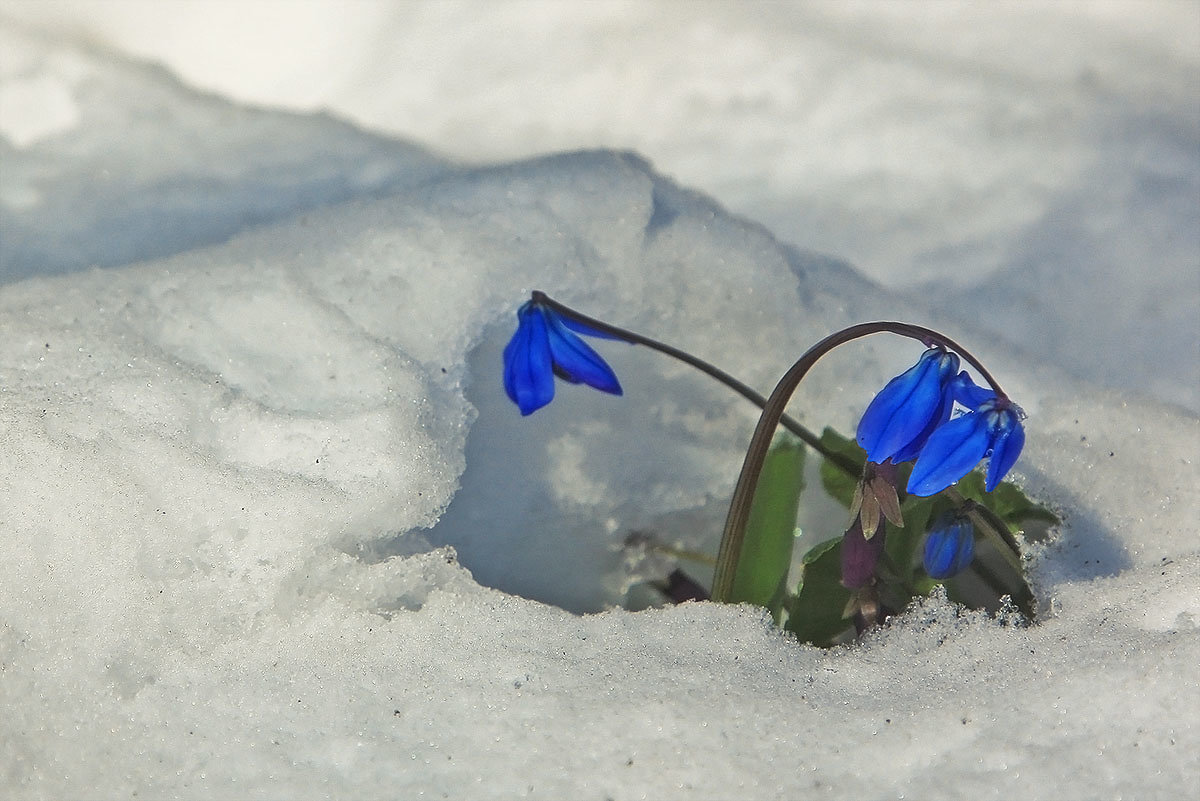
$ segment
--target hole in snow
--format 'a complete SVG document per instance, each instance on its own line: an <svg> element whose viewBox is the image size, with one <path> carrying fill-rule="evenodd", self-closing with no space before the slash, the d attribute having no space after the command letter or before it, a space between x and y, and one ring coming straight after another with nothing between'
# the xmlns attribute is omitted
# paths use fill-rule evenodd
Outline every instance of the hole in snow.
<svg viewBox="0 0 1200 801"><path fill-rule="evenodd" d="M466 442L466 466L460 489L441 519L432 529L398 536L377 548L376 558L402 554L415 534L432 547L451 546L478 583L582 614L616 606L639 608L668 602L663 592L674 575L673 593L687 598L687 579L706 590L731 491L758 411L727 391L685 371L663 374L663 361L651 352L606 341L597 346L620 377L626 394L618 398L559 381L553 403L524 418L506 396L501 383L502 350L512 330L506 322L495 326L469 356L467 397L479 413ZM840 534L847 511L821 491L820 459L808 459L790 582L799 581L799 562L810 547ZM955 578L951 591L970 605L995 611L1001 606L995 593L977 578ZM977 561L994 572L1004 566L998 555L981 543ZM1042 539L1045 530L1029 531L1026 540Z"/></svg>
<svg viewBox="0 0 1200 801"><path fill-rule="evenodd" d="M468 400L479 410L466 444L466 468L458 493L437 525L423 534L435 545L451 545L479 583L576 612L591 612L626 603L630 585L653 574L660 566L624 545L632 532L652 531L658 542L714 554L726 502L740 459L741 441L748 437L752 410L736 409L736 402L692 375L660 376L661 359L652 353L610 341L596 345L620 377L626 394L620 398L558 381L553 403L525 418L506 397L501 382L502 350L513 330L507 321L494 327L469 357ZM698 578L709 581L700 564Z"/></svg>

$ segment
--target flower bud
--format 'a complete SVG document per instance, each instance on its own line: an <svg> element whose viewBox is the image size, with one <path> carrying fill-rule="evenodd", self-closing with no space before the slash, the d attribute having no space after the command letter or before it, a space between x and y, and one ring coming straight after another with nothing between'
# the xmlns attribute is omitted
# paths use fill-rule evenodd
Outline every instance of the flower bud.
<svg viewBox="0 0 1200 801"><path fill-rule="evenodd" d="M843 537L841 556L842 560L842 585L850 589L858 589L870 584L874 578L876 566L884 547L886 525L881 520L874 535L868 540L864 535L861 519L856 517L853 524Z"/></svg>
<svg viewBox="0 0 1200 801"><path fill-rule="evenodd" d="M931 578L942 580L955 576L963 570L972 562L974 555L974 528L969 519L957 515L952 511L939 517L932 526L926 538L923 557L924 568Z"/></svg>

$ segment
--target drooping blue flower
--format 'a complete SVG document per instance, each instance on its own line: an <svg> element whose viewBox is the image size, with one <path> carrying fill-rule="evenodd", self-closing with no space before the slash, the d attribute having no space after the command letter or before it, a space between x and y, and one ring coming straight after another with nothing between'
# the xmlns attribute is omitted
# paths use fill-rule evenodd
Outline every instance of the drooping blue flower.
<svg viewBox="0 0 1200 801"><path fill-rule="evenodd" d="M518 327L503 353L505 390L509 397L519 408L522 415L528 415L550 403L555 393L554 376L572 383L582 383L607 393L621 395L622 389L614 372L596 352L575 333L611 338L606 334L572 320L541 304L529 300L517 310Z"/></svg>
<svg viewBox="0 0 1200 801"><path fill-rule="evenodd" d="M933 495L954 484L968 473L985 457L989 458L985 487L988 492L992 491L1015 463L1024 445L1025 436L1022 424L1023 412L1007 398L993 397L980 404L976 410L940 425L929 437L921 451L908 481L907 492L920 496Z"/></svg>
<svg viewBox="0 0 1200 801"><path fill-rule="evenodd" d="M991 388L977 386L966 371L961 371L947 383L943 390L941 407L920 435L907 446L891 458L895 464L915 460L933 432L941 425L950 420L957 405L974 412L982 403L995 397L995 393Z"/></svg>
<svg viewBox="0 0 1200 801"><path fill-rule="evenodd" d="M974 539L974 528L970 520L951 511L939 517L931 526L925 542L923 557L923 562L926 573L934 579L943 580L958 574L972 562L975 550Z"/></svg>
<svg viewBox="0 0 1200 801"><path fill-rule="evenodd" d="M959 356L940 347L934 347L925 351L916 365L893 379L875 396L862 416L857 431L857 441L866 452L868 461L879 463L889 459L896 463L907 461L915 457L930 434L951 415L954 399L950 389L959 367Z"/></svg>

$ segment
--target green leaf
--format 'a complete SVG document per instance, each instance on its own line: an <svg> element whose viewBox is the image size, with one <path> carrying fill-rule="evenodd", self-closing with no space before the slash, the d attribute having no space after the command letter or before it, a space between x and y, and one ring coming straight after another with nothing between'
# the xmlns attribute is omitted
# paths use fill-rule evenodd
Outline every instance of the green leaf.
<svg viewBox="0 0 1200 801"><path fill-rule="evenodd" d="M804 447L800 440L788 434L779 434L767 455L753 500L729 601L734 603L747 602L768 608L778 624L781 618L795 535L795 528L800 496L803 489Z"/></svg>
<svg viewBox="0 0 1200 801"><path fill-rule="evenodd" d="M853 472L849 473L828 459L823 460L820 467L820 474L823 487L828 494L848 509L866 458L865 452L855 441L842 436L831 428L826 428L822 433L820 441L824 449L842 456L855 466Z"/></svg>
<svg viewBox="0 0 1200 801"><path fill-rule="evenodd" d="M993 512L1006 523L1013 534L1023 530L1031 523L1037 523L1049 526L1058 525L1061 521L1052 511L1028 498L1022 490L1011 482L1002 481L991 494L984 490L984 473L978 469L961 479L957 486L960 493L965 497L976 501Z"/></svg>
<svg viewBox="0 0 1200 801"><path fill-rule="evenodd" d="M852 594L840 584L842 536L840 536L812 547L803 557L801 581L796 594L790 601L785 629L794 634L802 641L826 647L852 628L852 622L842 617Z"/></svg>
<svg viewBox="0 0 1200 801"><path fill-rule="evenodd" d="M1060 521L1050 510L1037 504L1028 498L1016 485L1009 482L1001 482L990 495L990 508L1016 531L1022 530L1028 523L1037 521L1049 525L1058 525Z"/></svg>

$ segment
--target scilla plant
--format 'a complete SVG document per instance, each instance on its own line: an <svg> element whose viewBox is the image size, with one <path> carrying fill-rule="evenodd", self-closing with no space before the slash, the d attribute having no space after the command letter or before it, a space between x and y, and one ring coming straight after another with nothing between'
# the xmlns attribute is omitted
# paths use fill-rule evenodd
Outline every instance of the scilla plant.
<svg viewBox="0 0 1200 801"><path fill-rule="evenodd" d="M736 485L716 555L710 598L719 602L753 602L768 608L776 620L803 640L822 645L842 642L881 622L939 584L946 584L953 598L974 607L1014 606L1031 620L1035 610L1015 535L1031 523L1054 524L1056 518L1003 479L1020 456L1024 441L1023 413L976 358L941 332L901 322L865 322L831 334L804 352L767 397L698 357L642 335L587 316L536 290L518 312L518 328L504 351L504 388L523 416L531 414L553 401L556 378L620 396L623 391L613 370L582 337L595 337L645 346L690 365L737 392L762 410ZM853 441L827 428L819 437L783 412L800 382L823 355L854 340L883 332L911 338L926 347L916 364L888 382L866 406ZM823 488L847 508L847 527L805 553L794 589L788 584L796 512L802 487L803 452L796 439L820 455ZM965 360L984 381L980 387L961 366ZM780 426L792 435L776 437Z"/></svg>

